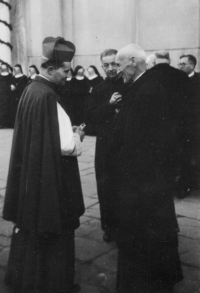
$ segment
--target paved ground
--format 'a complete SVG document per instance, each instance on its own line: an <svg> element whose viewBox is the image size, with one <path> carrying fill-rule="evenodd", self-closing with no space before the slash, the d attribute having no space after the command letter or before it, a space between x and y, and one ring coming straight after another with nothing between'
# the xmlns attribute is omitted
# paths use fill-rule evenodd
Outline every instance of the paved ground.
<svg viewBox="0 0 200 293"><path fill-rule="evenodd" d="M83 144L83 154L79 159L79 163L86 210L85 214L81 219L81 226L76 232L76 278L82 287L81 293L115 293L116 270L117 252L115 243L105 244L102 240L102 232L100 227L99 214L99 208L97 196L94 169L94 154L95 138L91 137L86 137ZM200 199L200 191L192 194L189 198L175 201L176 211L180 228L180 233L179 237L181 261L184 273L184 280L178 284L175 289L175 293L200 293ZM12 130L0 130L0 293L9 293L8 289L4 286L3 281L8 258L12 225L1 218L5 191L12 136Z"/></svg>

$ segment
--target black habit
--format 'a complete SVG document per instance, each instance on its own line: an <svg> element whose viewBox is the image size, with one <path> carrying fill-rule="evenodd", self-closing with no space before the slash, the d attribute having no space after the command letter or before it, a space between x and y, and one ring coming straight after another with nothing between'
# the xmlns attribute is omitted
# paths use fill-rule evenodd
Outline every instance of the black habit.
<svg viewBox="0 0 200 293"><path fill-rule="evenodd" d="M117 287L119 293L135 292L146 293L154 293L163 288L170 289L174 284L182 279L182 274L178 252L178 226L176 218L172 193L177 172L176 155L180 156L181 149L177 145L178 139L171 123L170 111L166 95L159 83L157 74L149 70L136 80L125 97L120 111L115 120L109 142L109 152L114 161L110 166L117 175L115 180L118 190L118 205L116 209L119 223L117 241L119 252L118 258Z"/></svg>
<svg viewBox="0 0 200 293"><path fill-rule="evenodd" d="M84 79L79 80L76 77L72 79L71 84L71 91L70 102L72 117L72 124L78 126L84 122L86 117L86 107L89 95L89 87L88 80L85 76Z"/></svg>
<svg viewBox="0 0 200 293"><path fill-rule="evenodd" d="M113 93L118 92L123 95L126 89L125 85L122 78L119 76L114 80L107 78L102 82L94 88L91 94L88 112L88 119L91 124L96 125L97 135L95 157L95 166L97 185L98 196L100 205L101 221L102 229L110 232L116 229L116 222L113 216L113 212L116 206L112 205L112 200L115 195L115 187L113 186L109 188L109 184L110 186L107 170L107 155L107 147L108 139L112 124L115 118L116 114L115 110L118 106L109 104L109 101Z"/></svg>
<svg viewBox="0 0 200 293"><path fill-rule="evenodd" d="M0 127L6 128L11 126L11 94L12 96L11 89L11 84L13 84L13 77L11 74L5 75L6 76L0 74Z"/></svg>
<svg viewBox="0 0 200 293"><path fill-rule="evenodd" d="M84 208L77 157L61 156L61 152L57 111L57 104L60 100L56 92L56 86L42 77L37 76L25 89L19 103L15 125L8 178L3 215L3 219L16 223L16 228L21 230L17 233L13 233L11 248L6 277L6 283L19 288L23 292L28 292L34 289L43 292L66 292L73 283L74 273L74 230L79 227L79 218L84 212Z"/></svg>
<svg viewBox="0 0 200 293"><path fill-rule="evenodd" d="M70 80L66 80L66 82L64 86L62 86L60 90L61 90L61 98L63 107L70 118L71 121L75 120L73 119L72 104L72 93L71 95L72 89L72 79Z"/></svg>
<svg viewBox="0 0 200 293"><path fill-rule="evenodd" d="M98 76L92 79L88 79L89 89L89 95L86 105L86 112L88 111L90 100L90 96L94 88L95 87L102 82L103 82L103 78L99 75ZM87 118L87 116L85 121L87 126L85 130L87 135L96 135L97 131L96 133L96 126L92 123L89 122Z"/></svg>
<svg viewBox="0 0 200 293"><path fill-rule="evenodd" d="M15 90L12 92L11 103L11 123L12 127L14 126L15 118L19 101L22 94L28 82L27 76L23 75L19 77L13 77L13 85L15 86Z"/></svg>

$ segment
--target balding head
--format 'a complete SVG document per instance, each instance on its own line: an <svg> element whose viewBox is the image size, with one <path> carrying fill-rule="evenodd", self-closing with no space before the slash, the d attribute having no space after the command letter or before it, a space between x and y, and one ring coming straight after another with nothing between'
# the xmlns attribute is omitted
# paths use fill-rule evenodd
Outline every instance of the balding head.
<svg viewBox="0 0 200 293"><path fill-rule="evenodd" d="M118 51L117 55L116 56L116 62L120 68L123 74L123 78L125 83L133 82L140 74L146 70L146 64L145 62L146 58L146 54L144 50L142 48L135 44L130 44Z"/></svg>
<svg viewBox="0 0 200 293"><path fill-rule="evenodd" d="M150 69L155 66L156 62L155 61L155 53L152 53L148 55L146 59L146 63L147 69Z"/></svg>
<svg viewBox="0 0 200 293"><path fill-rule="evenodd" d="M160 50L156 52L155 55L156 60L156 64L162 63L166 63L170 64L170 56L168 51L166 50Z"/></svg>

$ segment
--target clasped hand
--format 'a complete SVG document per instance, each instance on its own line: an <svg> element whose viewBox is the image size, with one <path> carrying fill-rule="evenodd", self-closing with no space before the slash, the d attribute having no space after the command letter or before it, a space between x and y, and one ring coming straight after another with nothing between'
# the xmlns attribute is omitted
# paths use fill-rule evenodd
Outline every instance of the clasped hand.
<svg viewBox="0 0 200 293"><path fill-rule="evenodd" d="M114 94L112 95L110 100L109 103L113 105L115 105L120 101L122 100L122 95L117 92L114 92L116 93L112 93Z"/></svg>
<svg viewBox="0 0 200 293"><path fill-rule="evenodd" d="M85 134L85 132L79 127L81 126L72 126L72 128L73 132L78 134L80 137L81 143L83 141Z"/></svg>

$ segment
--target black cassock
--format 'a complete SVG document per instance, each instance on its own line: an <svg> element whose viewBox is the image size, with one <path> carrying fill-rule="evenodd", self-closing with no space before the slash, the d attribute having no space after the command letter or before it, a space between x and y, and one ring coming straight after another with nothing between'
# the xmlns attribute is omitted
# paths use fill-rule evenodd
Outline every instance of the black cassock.
<svg viewBox="0 0 200 293"><path fill-rule="evenodd" d="M87 118L87 114L89 106L90 100L90 96L94 88L95 87L99 84L105 80L99 75L98 76L90 80L91 79L88 79L89 89L89 94L88 98L86 102L86 117L85 121L87 126L85 130L87 135L96 135L97 133L96 128L94 124L89 122Z"/></svg>
<svg viewBox="0 0 200 293"><path fill-rule="evenodd" d="M5 75L7 76L0 75L0 127L10 127L11 125L11 94L12 96L11 89L11 84L13 84L13 77L11 74Z"/></svg>
<svg viewBox="0 0 200 293"><path fill-rule="evenodd" d="M12 92L11 101L11 125L14 126L15 118L19 101L22 94L27 84L28 80L26 76L24 74L23 76L17 77L13 77L13 85L14 85L16 89Z"/></svg>
<svg viewBox="0 0 200 293"><path fill-rule="evenodd" d="M110 172L114 174L113 179L118 191L116 215L117 213L119 223L117 241L119 251L118 260L117 283L118 292L129 292L152 293L164 288L169 289L177 282L182 279L182 274L178 252L178 226L176 218L172 193L176 177L178 173L178 161L175 156L180 156L182 149L172 123L169 108L166 102L166 95L157 81L158 77L155 72L147 71L133 84L125 97L120 111L116 119L109 142ZM184 97L182 103L186 103Z"/></svg>
<svg viewBox="0 0 200 293"><path fill-rule="evenodd" d="M96 126L97 134L95 157L95 166L97 185L98 196L100 204L100 208L102 229L111 232L116 229L116 224L115 217L113 217L115 208L113 200L116 196L115 187L110 185L110 179L108 175L107 168L107 146L109 134L112 126L115 119L116 114L115 110L117 106L112 106L109 102L113 93L118 92L123 95L126 90L127 86L123 83L123 79L119 76L114 80L107 78L93 89L90 100L88 111L88 119L90 123Z"/></svg>
<svg viewBox="0 0 200 293"><path fill-rule="evenodd" d="M84 212L84 207L77 158L73 157L61 156L59 129L57 113L57 100L59 103L59 97L56 93L56 86L41 77L36 77L24 91L20 101L17 113L12 147L5 202L3 212L3 219L16 223L16 228L20 229L18 233L13 233L11 249L6 276L6 283L10 284L24 292L32 289L50 292L66 292L73 283L74 273L74 230L79 227L79 218Z"/></svg>
<svg viewBox="0 0 200 293"><path fill-rule="evenodd" d="M72 104L72 98L71 94L72 90L72 79L70 80L66 80L66 81L65 85L60 88L61 94L61 98L63 107L70 118L71 121L73 121Z"/></svg>
<svg viewBox="0 0 200 293"><path fill-rule="evenodd" d="M84 122L86 117L86 108L87 102L89 95L89 88L88 79L84 77L84 79L80 80L73 78L71 82L70 97L70 104L72 117L72 121L73 125L77 125L78 126Z"/></svg>

